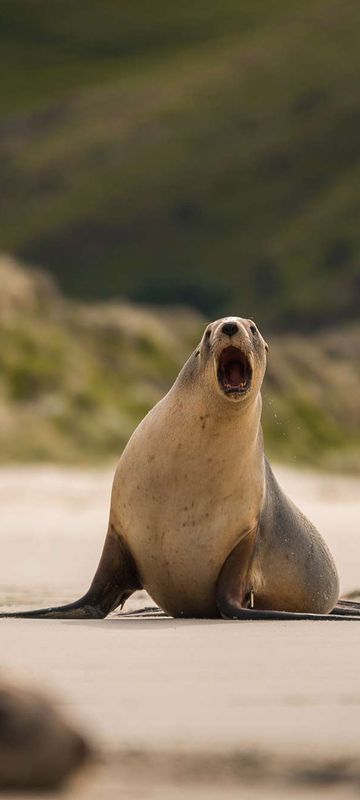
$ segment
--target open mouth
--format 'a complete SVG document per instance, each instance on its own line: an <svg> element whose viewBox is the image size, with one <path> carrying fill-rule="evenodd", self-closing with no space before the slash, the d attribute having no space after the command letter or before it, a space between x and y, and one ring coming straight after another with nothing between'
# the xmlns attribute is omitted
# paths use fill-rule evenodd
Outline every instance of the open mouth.
<svg viewBox="0 0 360 800"><path fill-rule="evenodd" d="M252 375L252 369L247 357L239 348L232 346L228 346L222 350L218 360L218 380L221 388L224 393L237 395L244 394L250 388Z"/></svg>

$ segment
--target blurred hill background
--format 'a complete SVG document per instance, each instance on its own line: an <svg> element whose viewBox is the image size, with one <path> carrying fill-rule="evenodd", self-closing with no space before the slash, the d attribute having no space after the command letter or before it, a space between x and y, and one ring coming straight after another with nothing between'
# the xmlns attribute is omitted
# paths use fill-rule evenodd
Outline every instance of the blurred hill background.
<svg viewBox="0 0 360 800"><path fill-rule="evenodd" d="M265 426L269 445L277 456L333 466L360 466L359 356L360 252L360 5L354 0L304 0L300 5L279 0L195 0L174 4L160 0L135 4L124 0L2 0L0 7L0 248L11 256L2 258L0 272L0 441L2 459L54 458L60 460L95 458L117 452L140 416L166 389L201 331L205 319L228 313L254 317L273 344L265 401ZM47 273L28 271L38 263Z"/></svg>
<svg viewBox="0 0 360 800"><path fill-rule="evenodd" d="M149 307L114 301L87 303L65 299L50 276L40 270L33 271L4 256L0 261L0 461L33 461L92 462L119 455L134 427L148 410L165 392L203 332L205 320L197 311L179 307ZM311 339L298 334L271 336L268 370L263 394L264 404L263 420L268 454L295 464L309 464L334 469L360 470L360 325L352 323L341 328L317 333Z"/></svg>

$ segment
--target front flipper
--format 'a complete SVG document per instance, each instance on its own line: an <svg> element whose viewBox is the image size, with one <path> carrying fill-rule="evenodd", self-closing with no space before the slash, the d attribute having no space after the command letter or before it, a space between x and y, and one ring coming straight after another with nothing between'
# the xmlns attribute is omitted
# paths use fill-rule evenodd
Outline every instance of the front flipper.
<svg viewBox="0 0 360 800"><path fill-rule="evenodd" d="M110 525L105 541L99 565L88 592L80 599L67 605L21 612L1 613L0 617L67 619L98 619L103 618L120 605L135 591L142 588L138 578L135 564L129 549L121 536Z"/></svg>
<svg viewBox="0 0 360 800"><path fill-rule="evenodd" d="M217 607L223 619L242 620L324 620L328 621L345 620L360 620L360 604L349 603L345 601L340 601L330 614L321 614L304 612L286 611L278 609L265 609L248 607L248 603L252 603L251 576L251 569L253 562L255 550L254 539L249 540L236 546L227 559L220 574L217 586Z"/></svg>

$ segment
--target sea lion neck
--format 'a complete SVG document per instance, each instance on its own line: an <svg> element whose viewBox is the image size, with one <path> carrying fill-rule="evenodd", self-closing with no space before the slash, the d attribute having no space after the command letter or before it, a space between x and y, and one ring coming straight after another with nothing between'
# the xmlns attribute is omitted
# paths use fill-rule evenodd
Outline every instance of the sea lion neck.
<svg viewBox="0 0 360 800"><path fill-rule="evenodd" d="M259 392L253 397L249 397L240 403L234 403L204 390L200 391L198 386L192 391L189 385L182 386L179 392L179 385L175 385L167 396L166 413L172 420L176 420L176 429L180 438L198 442L199 448L203 439L207 448L217 441L221 447L233 448L239 440L249 452L256 450L258 443L262 441L261 417L262 405L261 393Z"/></svg>

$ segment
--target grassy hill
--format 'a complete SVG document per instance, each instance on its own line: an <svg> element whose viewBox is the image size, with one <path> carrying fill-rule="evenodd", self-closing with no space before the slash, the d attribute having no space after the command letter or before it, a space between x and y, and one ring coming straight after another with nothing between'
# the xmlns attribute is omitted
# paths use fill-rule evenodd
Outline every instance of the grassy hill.
<svg viewBox="0 0 360 800"><path fill-rule="evenodd" d="M1 258L0 266L0 461L48 461L93 463L118 456L136 424L153 404L165 393L202 334L205 321L200 315L184 308L154 309L123 303L82 304L65 299L46 273L29 271L10 259ZM301 336L271 337L268 370L264 391L264 426L267 452L277 459L332 468L360 469L360 410L358 400L360 392L360 329L357 325L306 338Z"/></svg>
<svg viewBox="0 0 360 800"><path fill-rule="evenodd" d="M52 270L64 291L82 298L125 296L137 301L192 304L212 316L223 311L255 316L267 328L318 328L357 317L360 299L360 180L360 53L358 43L360 7L356 0L303 0L300 5L280 0L222 0L195 0L172 5L164 0L137 4L107 0L2 0L0 11L1 51L0 161L1 165L0 234L3 249Z"/></svg>

